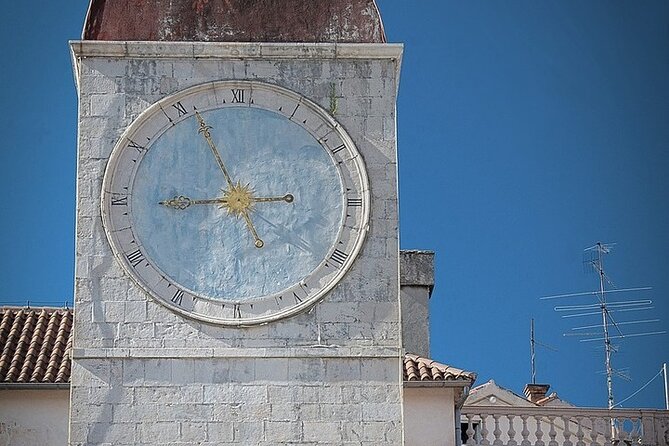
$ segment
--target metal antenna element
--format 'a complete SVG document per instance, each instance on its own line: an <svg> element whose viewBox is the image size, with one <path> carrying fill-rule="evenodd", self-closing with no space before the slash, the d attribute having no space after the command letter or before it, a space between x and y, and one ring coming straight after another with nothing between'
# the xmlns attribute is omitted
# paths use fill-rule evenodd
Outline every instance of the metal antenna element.
<svg viewBox="0 0 669 446"><path fill-rule="evenodd" d="M662 366L662 373L664 376L664 401L665 409L669 410L669 378L667 378L667 363L665 362Z"/></svg>
<svg viewBox="0 0 669 446"><path fill-rule="evenodd" d="M583 342L604 341L605 369L607 388L607 405L610 410L614 407L613 376L628 378L625 374L615 370L612 365L612 355L619 350L611 343L612 339L620 339L644 336L667 334L664 330L649 331L638 333L623 333L621 326L655 323L660 319L649 319L617 322L611 313L621 313L633 311L653 310L652 301L648 299L638 300L620 300L608 302L607 295L613 293L633 292L651 290L651 287L641 287L607 290L606 285L615 288L614 282L606 275L604 267L604 255L609 254L615 244L606 244L599 242L584 250L584 266L598 275L599 283L599 289L595 291L547 296L540 298L543 300L563 298L571 298L583 296L596 296L597 302L593 303L555 306L553 311L567 313L560 317L565 318L596 316L601 316L601 324L590 324L572 328L573 332L564 334L564 336L583 336L589 338L579 340Z"/></svg>
<svg viewBox="0 0 669 446"><path fill-rule="evenodd" d="M531 322L531 331L530 335L531 353L531 374L532 384L536 384L536 376L535 353L535 335L534 324L534 320L532 317Z"/></svg>
<svg viewBox="0 0 669 446"><path fill-rule="evenodd" d="M543 343L536 341L535 334L535 329L534 318L531 319L530 342L530 350L531 370L531 374L532 384L536 384L536 361L535 346L538 345L549 350L556 351L558 350Z"/></svg>

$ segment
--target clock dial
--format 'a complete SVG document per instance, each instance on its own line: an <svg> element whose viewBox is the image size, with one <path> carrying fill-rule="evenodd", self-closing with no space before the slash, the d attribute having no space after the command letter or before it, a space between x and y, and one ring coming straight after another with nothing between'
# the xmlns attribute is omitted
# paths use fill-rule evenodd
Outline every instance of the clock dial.
<svg viewBox="0 0 669 446"><path fill-rule="evenodd" d="M130 126L114 149L105 176L102 208L105 226L111 246L127 272L152 296L176 311L209 322L233 325L261 323L292 315L321 299L343 276L350 267L365 237L369 208L369 194L363 160L345 131L322 109L300 95L280 87L257 82L222 81L194 87L155 103Z"/></svg>

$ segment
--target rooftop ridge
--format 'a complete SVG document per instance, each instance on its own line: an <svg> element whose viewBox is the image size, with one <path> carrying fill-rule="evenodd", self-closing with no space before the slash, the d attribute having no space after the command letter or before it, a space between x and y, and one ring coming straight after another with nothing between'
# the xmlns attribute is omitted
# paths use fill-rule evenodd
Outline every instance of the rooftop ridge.
<svg viewBox="0 0 669 446"><path fill-rule="evenodd" d="M408 382L417 381L468 381L471 385L477 377L476 373L467 371L444 364L438 362L434 360L407 353L404 358L404 381Z"/></svg>

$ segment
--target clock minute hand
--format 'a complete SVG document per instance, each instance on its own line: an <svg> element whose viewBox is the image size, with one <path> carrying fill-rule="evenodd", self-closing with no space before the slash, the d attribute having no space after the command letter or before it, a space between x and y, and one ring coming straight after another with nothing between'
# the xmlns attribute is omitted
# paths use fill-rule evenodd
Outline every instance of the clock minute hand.
<svg viewBox="0 0 669 446"><path fill-rule="evenodd" d="M199 128L197 132L202 134L207 142L217 162L217 163L223 174L229 187L233 187L234 185L232 180L215 145L211 137L210 131L212 127L208 126L198 111L194 111L199 123Z"/></svg>

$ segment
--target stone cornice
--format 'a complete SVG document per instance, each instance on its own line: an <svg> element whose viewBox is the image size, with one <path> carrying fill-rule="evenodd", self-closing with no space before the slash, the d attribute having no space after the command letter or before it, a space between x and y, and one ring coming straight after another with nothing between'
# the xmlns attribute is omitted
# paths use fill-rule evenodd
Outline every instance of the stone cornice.
<svg viewBox="0 0 669 446"><path fill-rule="evenodd" d="M168 42L146 41L108 41L74 40L69 42L77 85L79 81L80 61L87 58L147 59L182 60L329 60L389 60L395 62L395 79L398 84L404 44L370 43L290 43L214 42Z"/></svg>
<svg viewBox="0 0 669 446"><path fill-rule="evenodd" d="M155 348L73 348L73 359L109 358L174 358L178 359L187 358L255 358L259 357L266 358L400 358L401 354L399 349L391 347L344 347L320 345L286 348Z"/></svg>
<svg viewBox="0 0 669 446"><path fill-rule="evenodd" d="M380 59L401 60L404 44L363 44L353 43L349 44L321 43L235 43L213 42L155 42L78 40L69 42L74 58L97 57L181 59L187 58L200 59L356 59Z"/></svg>

